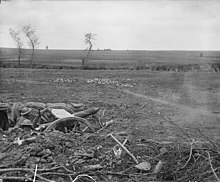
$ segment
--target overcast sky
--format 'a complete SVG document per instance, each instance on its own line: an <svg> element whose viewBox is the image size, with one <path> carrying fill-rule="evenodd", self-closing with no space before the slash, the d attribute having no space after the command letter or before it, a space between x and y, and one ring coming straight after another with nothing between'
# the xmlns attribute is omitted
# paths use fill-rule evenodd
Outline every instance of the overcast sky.
<svg viewBox="0 0 220 182"><path fill-rule="evenodd" d="M188 0L184 1L152 0L135 0L137 1L126 0L114 1L108 0L61 1L46 1L40 0L36 1L26 0L12 0L7 2L3 1L0 5L0 47L14 47L14 43L10 37L8 29L12 28L18 31L22 26L30 23L40 37L40 44L39 48L45 48L47 44L50 49L85 49L84 37L84 33L90 32L97 35L94 49L101 49L108 48L115 49L168 50L220 50L220 0Z"/></svg>

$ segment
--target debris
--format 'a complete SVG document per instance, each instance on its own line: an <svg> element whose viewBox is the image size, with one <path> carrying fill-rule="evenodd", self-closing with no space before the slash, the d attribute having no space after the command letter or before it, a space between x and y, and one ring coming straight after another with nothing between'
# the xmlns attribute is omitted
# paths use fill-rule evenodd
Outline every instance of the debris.
<svg viewBox="0 0 220 182"><path fill-rule="evenodd" d="M162 155L168 152L167 148L163 147L160 149L160 155Z"/></svg>
<svg viewBox="0 0 220 182"><path fill-rule="evenodd" d="M84 177L84 178L88 178L95 182L96 182L95 179L94 179L90 176L86 174L81 174L77 176L72 182L76 182L76 180L77 180Z"/></svg>
<svg viewBox="0 0 220 182"><path fill-rule="evenodd" d="M140 170L147 171L149 171L151 168L151 164L148 162L142 162L140 163L134 167L138 169Z"/></svg>
<svg viewBox="0 0 220 182"><path fill-rule="evenodd" d="M48 125L48 126L45 130L45 132L49 131L55 128L60 124L62 125L62 124L66 125L66 122L68 126L68 123L72 124L74 122L76 125L78 122L82 123L88 127L91 131L92 132L94 132L94 129L92 125L87 120L77 116L73 116L71 117L61 118L56 120Z"/></svg>
<svg viewBox="0 0 220 182"><path fill-rule="evenodd" d="M84 169L87 171L94 170L103 169L103 165L102 167L100 164L96 164L94 165L90 165L84 166Z"/></svg>
<svg viewBox="0 0 220 182"><path fill-rule="evenodd" d="M114 123L114 120L109 120L108 122L107 120L104 126L106 126L106 127Z"/></svg>
<svg viewBox="0 0 220 182"><path fill-rule="evenodd" d="M117 159L120 159L123 152L120 146L118 144L113 147L113 151ZM126 138L122 145L124 146L127 142L128 140L128 138Z"/></svg>
<svg viewBox="0 0 220 182"><path fill-rule="evenodd" d="M57 79L50 81L56 83L62 82L60 83L71 83L75 82L75 80L69 79L57 78Z"/></svg>
<svg viewBox="0 0 220 182"><path fill-rule="evenodd" d="M167 181L219 181L220 172L219 167L220 148L219 143L213 141L199 131L199 132L207 141L194 141L196 140L178 142L174 141L158 141L154 139L134 139L127 129L118 130L114 128L119 123L117 118L113 120L110 112L104 115L105 108L100 113L102 120L102 124L97 128L93 124L101 118L93 116L99 111L99 107L93 107L87 108L84 104L72 105L66 109L65 103L43 104L37 103L17 104L20 109L27 107L26 111L34 112L34 119L30 118L22 121L20 127L15 127L5 131L0 130L2 138L0 141L0 180L5 181L45 181L49 182L60 181L98 181L131 181L135 179L137 181ZM85 108L80 111L73 111L83 107ZM114 134L106 135L113 130ZM108 128L113 122L115 124ZM33 122L37 123L36 127ZM185 134L183 130L181 134Z"/></svg>
<svg viewBox="0 0 220 182"><path fill-rule="evenodd" d="M36 168L35 169L33 182L37 181L36 180L37 171L37 167L38 167L36 163Z"/></svg>
<svg viewBox="0 0 220 182"><path fill-rule="evenodd" d="M117 159L120 159L121 157L122 152L121 147L120 147L117 145L113 147L113 151Z"/></svg>
<svg viewBox="0 0 220 182"><path fill-rule="evenodd" d="M82 111L75 113L74 112L74 116L83 117L83 118L97 113L98 112L100 108L95 107Z"/></svg>
<svg viewBox="0 0 220 182"><path fill-rule="evenodd" d="M159 173L160 172L162 168L164 163L161 161L159 161L155 167L154 172L155 173Z"/></svg>
<svg viewBox="0 0 220 182"><path fill-rule="evenodd" d="M104 79L95 78L93 79L87 79L87 83L90 84L98 84L100 85L109 84L121 87L133 87L133 85L129 83L120 83L120 82L116 80L112 80L107 78L108 79L102 78ZM127 79L127 81L131 81L129 80Z"/></svg>
<svg viewBox="0 0 220 182"><path fill-rule="evenodd" d="M138 164L138 161L132 153L131 155L131 152L122 144L112 135L114 134L109 134L109 136L113 138L118 144L122 149L124 149L127 154L130 155L135 162L136 163Z"/></svg>

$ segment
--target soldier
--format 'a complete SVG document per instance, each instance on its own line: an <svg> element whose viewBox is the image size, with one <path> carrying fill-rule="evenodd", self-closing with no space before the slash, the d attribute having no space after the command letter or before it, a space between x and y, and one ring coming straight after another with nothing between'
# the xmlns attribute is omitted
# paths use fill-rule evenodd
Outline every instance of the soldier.
<svg viewBox="0 0 220 182"><path fill-rule="evenodd" d="M23 107L20 111L20 117L17 122L16 125L19 126L20 126L23 121L27 119L29 119L29 115L31 111L31 109L26 107Z"/></svg>
<svg viewBox="0 0 220 182"><path fill-rule="evenodd" d="M34 130L33 125L29 119L24 119L21 123L19 127L23 129L24 131L29 132L33 130L33 128Z"/></svg>
<svg viewBox="0 0 220 182"><path fill-rule="evenodd" d="M14 103L11 109L11 124L12 126L16 125L16 124L21 116L20 110L24 107L24 105L20 103Z"/></svg>
<svg viewBox="0 0 220 182"><path fill-rule="evenodd" d="M11 120L13 126L18 126L24 121L22 120L29 119L29 112L30 114L31 109L24 106L23 104L19 103L14 103L11 110L11 118L12 122Z"/></svg>

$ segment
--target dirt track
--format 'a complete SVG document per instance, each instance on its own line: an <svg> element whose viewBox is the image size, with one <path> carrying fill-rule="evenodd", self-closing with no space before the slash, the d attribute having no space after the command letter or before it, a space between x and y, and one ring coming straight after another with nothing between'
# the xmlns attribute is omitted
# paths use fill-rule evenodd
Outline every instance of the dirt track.
<svg viewBox="0 0 220 182"><path fill-rule="evenodd" d="M183 111L183 112L187 112L191 114L201 114L209 116L213 116L220 117L220 114L216 113L214 113L211 111L200 108L195 108L181 104L172 103L172 102L164 100L160 98L155 98L145 95L138 93L132 92L128 90L124 90L120 89L120 91L121 91L128 94L135 96L133 97L138 97L146 100L150 100L156 103L158 103L173 106L171 107L177 108Z"/></svg>

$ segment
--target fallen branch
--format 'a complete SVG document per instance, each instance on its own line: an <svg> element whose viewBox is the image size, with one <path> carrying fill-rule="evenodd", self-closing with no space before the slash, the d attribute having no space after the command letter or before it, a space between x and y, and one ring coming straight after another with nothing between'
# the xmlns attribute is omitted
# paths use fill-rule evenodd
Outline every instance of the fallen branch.
<svg viewBox="0 0 220 182"><path fill-rule="evenodd" d="M28 181L32 179L30 178L24 177L10 176L11 177L5 176L0 176L0 181L3 180L14 180L14 181L18 180L21 181L19 180L23 181L28 180Z"/></svg>
<svg viewBox="0 0 220 182"><path fill-rule="evenodd" d="M25 171L30 172L34 175L35 175L35 171L34 173L33 169L25 168L7 168L5 169L0 169L0 172L4 172L15 171ZM45 178L38 174L36 174L36 178L37 176L38 178L47 182L53 182L55 181L51 180Z"/></svg>
<svg viewBox="0 0 220 182"><path fill-rule="evenodd" d="M92 136L95 136L93 135L97 134L106 128L115 121L111 120L105 123L107 124L101 128L93 133L87 136L81 143L81 144L85 141Z"/></svg>
<svg viewBox="0 0 220 182"><path fill-rule="evenodd" d="M197 129L200 134L201 135L212 144L215 149L216 147L216 146L208 137L203 134L199 128L197 128Z"/></svg>
<svg viewBox="0 0 220 182"><path fill-rule="evenodd" d="M165 116L163 118L170 123L180 130L183 134L187 136L187 139L188 137L191 142L192 140L192 139L190 135L180 127L169 118Z"/></svg>
<svg viewBox="0 0 220 182"><path fill-rule="evenodd" d="M206 152L208 155L209 163L212 171L218 182L220 182L220 180L215 172L215 170L212 165L211 160L211 158L210 153L206 151Z"/></svg>
<svg viewBox="0 0 220 182"><path fill-rule="evenodd" d="M187 161L183 167L180 168L183 169L187 166L187 165L191 159L192 155L193 147L194 140L189 144L191 145L190 150L190 152L189 157Z"/></svg>

